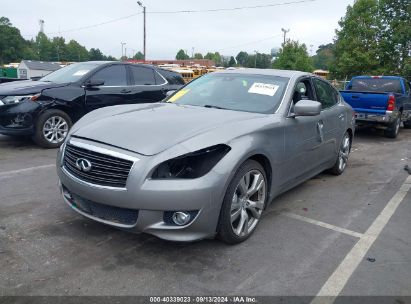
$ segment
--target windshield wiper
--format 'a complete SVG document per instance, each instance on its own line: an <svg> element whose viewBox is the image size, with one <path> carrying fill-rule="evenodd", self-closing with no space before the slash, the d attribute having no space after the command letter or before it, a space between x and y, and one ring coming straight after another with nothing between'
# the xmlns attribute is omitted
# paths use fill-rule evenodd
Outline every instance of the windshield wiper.
<svg viewBox="0 0 411 304"><path fill-rule="evenodd" d="M209 108L219 109L228 110L227 108L217 106L213 105L204 105L204 107Z"/></svg>

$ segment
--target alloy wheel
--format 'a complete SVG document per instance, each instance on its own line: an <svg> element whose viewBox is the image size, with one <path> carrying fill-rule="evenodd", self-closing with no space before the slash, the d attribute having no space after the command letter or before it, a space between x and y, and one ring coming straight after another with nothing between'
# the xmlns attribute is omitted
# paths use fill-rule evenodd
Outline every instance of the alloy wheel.
<svg viewBox="0 0 411 304"><path fill-rule="evenodd" d="M346 133L342 141L339 153L338 167L341 172L344 171L345 168L347 164L350 151L350 139L349 134Z"/></svg>
<svg viewBox="0 0 411 304"><path fill-rule="evenodd" d="M266 195L266 183L264 175L259 170L251 170L244 175L240 180L233 195L231 206L231 224L233 231L236 235L241 237L249 235L255 228L261 216L264 206Z"/></svg>
<svg viewBox="0 0 411 304"><path fill-rule="evenodd" d="M69 129L67 121L64 118L60 116L52 116L46 120L43 126L43 135L46 140L51 143L59 143L63 141L66 137Z"/></svg>

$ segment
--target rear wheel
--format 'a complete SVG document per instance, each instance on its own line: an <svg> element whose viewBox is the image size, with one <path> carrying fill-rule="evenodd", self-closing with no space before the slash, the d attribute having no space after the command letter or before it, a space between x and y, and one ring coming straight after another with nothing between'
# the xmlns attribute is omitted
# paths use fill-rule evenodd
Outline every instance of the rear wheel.
<svg viewBox="0 0 411 304"><path fill-rule="evenodd" d="M64 141L67 136L68 132L72 125L70 117L64 112L60 110L48 110L39 116L36 123L35 133L32 138L35 143L44 148L56 148L60 146Z"/></svg>
<svg viewBox="0 0 411 304"><path fill-rule="evenodd" d="M340 146L340 148L337 160L333 167L330 170L331 173L335 175L341 175L344 171L347 165L350 151L351 149L351 138L348 132L346 132L343 137Z"/></svg>
<svg viewBox="0 0 411 304"><path fill-rule="evenodd" d="M261 218L263 210L266 204L267 196L267 180L264 168L257 162L253 160L248 160L240 167L230 183L223 201L218 228L218 235L219 239L229 244L234 244L242 242L248 238L254 231Z"/></svg>
<svg viewBox="0 0 411 304"><path fill-rule="evenodd" d="M398 135L400 128L401 122L401 118L399 117L401 116L397 117L395 121L391 123L385 131L385 136L389 138L396 138Z"/></svg>

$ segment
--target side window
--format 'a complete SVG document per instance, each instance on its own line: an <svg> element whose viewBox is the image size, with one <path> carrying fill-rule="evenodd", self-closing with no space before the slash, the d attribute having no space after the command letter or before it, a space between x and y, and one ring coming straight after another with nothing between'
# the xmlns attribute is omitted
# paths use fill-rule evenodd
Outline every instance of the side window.
<svg viewBox="0 0 411 304"><path fill-rule="evenodd" d="M314 93L311 82L308 78L299 81L296 86L294 90L293 97L293 104L294 104L301 100L314 100Z"/></svg>
<svg viewBox="0 0 411 304"><path fill-rule="evenodd" d="M314 85L316 90L318 101L322 104L322 108L325 109L329 108L333 106L338 102L339 98L339 96L336 90L330 85L324 81L322 81L316 78L314 78Z"/></svg>
<svg viewBox="0 0 411 304"><path fill-rule="evenodd" d="M127 78L126 69L124 65L113 65L108 67L104 68L93 75L91 79L105 80L104 85L105 86L127 86Z"/></svg>
<svg viewBox="0 0 411 304"><path fill-rule="evenodd" d="M134 79L134 85L154 85L155 83L154 71L150 68L135 66L130 66L131 71L133 79Z"/></svg>

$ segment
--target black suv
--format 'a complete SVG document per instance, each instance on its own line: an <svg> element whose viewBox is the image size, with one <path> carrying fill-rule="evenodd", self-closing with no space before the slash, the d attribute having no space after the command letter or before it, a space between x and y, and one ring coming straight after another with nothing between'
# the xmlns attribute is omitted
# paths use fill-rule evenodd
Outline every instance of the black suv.
<svg viewBox="0 0 411 304"><path fill-rule="evenodd" d="M38 145L47 148L54 148L61 145L73 123L90 111L103 107L124 104L149 103L161 101L171 93L184 85L184 81L180 74L149 65L133 64L118 62L84 62L70 65L45 76L38 81L22 81L0 84L0 134L22 136L31 136Z"/></svg>

